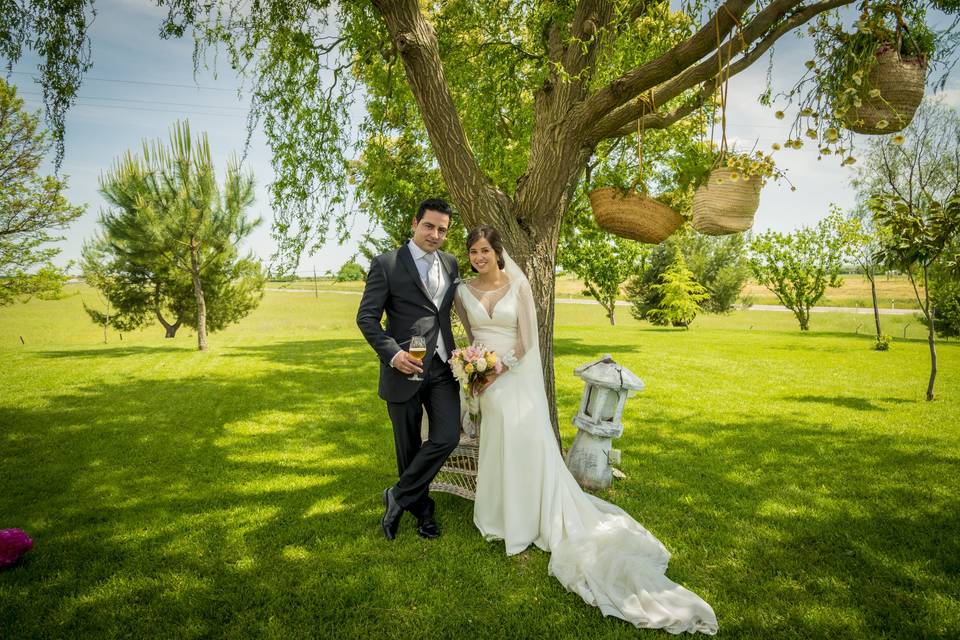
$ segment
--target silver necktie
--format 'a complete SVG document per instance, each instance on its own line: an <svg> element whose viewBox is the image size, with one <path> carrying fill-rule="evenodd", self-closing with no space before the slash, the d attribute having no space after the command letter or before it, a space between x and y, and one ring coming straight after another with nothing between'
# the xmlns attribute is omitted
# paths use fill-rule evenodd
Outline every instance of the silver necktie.
<svg viewBox="0 0 960 640"><path fill-rule="evenodd" d="M431 297L436 297L439 287L439 278L437 257L435 253L430 253L423 256L427 262L427 273L426 284L427 290Z"/></svg>

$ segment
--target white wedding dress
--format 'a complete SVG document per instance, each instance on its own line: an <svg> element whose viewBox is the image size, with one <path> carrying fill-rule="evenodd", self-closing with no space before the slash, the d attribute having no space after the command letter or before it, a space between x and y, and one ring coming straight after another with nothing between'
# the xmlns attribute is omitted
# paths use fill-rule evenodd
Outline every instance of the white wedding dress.
<svg viewBox="0 0 960 640"><path fill-rule="evenodd" d="M483 292L465 284L456 289L456 309L473 343L480 343L514 365L481 395L480 453L474 516L475 524L487 540L504 540L508 555L520 553L531 544L552 553L548 569L564 586L607 615L617 616L639 627L663 629L671 633L717 633L717 620L711 607L697 595L665 577L670 554L656 538L622 509L582 491L561 457L550 422L539 353L535 309L529 283L518 266L506 256L509 284L497 291Z"/></svg>

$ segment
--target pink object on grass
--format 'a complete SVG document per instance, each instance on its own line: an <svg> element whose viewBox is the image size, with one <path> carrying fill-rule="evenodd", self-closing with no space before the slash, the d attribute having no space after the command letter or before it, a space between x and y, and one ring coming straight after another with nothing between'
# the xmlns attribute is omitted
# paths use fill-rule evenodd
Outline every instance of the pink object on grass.
<svg viewBox="0 0 960 640"><path fill-rule="evenodd" d="M0 530L0 568L11 566L17 562L25 553L31 549L33 545L32 541L23 530L16 528Z"/></svg>

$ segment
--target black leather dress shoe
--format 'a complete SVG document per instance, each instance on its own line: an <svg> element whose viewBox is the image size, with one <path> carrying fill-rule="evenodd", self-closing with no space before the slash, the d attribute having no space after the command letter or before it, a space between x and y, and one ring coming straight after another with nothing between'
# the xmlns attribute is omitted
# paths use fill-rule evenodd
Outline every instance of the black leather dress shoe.
<svg viewBox="0 0 960 640"><path fill-rule="evenodd" d="M430 515L418 518L418 526L417 531L420 536L427 539L433 539L437 538L442 534L439 526L434 519L432 515Z"/></svg>
<svg viewBox="0 0 960 640"><path fill-rule="evenodd" d="M391 540L395 539L404 509L396 502L390 489L388 488L383 493L383 503L385 507L385 511L381 521L381 527L387 539Z"/></svg>

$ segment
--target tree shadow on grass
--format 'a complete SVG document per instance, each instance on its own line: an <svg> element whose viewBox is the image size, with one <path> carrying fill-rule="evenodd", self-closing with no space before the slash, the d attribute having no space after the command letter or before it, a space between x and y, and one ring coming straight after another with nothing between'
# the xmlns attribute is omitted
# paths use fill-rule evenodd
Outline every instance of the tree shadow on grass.
<svg viewBox="0 0 960 640"><path fill-rule="evenodd" d="M54 350L45 350L38 353L39 357L55 359L96 358L123 358L136 355L165 354L174 352L179 353L197 351L196 345L190 345L169 343L169 345L159 346L129 346L105 345L101 347Z"/></svg>
<svg viewBox="0 0 960 640"><path fill-rule="evenodd" d="M188 375L178 379L131 378L120 384L93 384L47 398L42 409L0 408L2 430L0 514L31 532L36 544L26 563L0 580L0 628L18 629L19 634L92 637L118 634L167 636L220 634L259 635L278 601L303 598L317 601L301 614L313 629L336 619L325 599L377 603L378 581L388 579L363 557L380 554L383 542L378 526L380 491L395 479L392 436L384 407L376 399L373 366L354 366L356 343L344 341L314 341L238 352L246 360L232 376ZM243 375L256 356L281 365ZM362 584L342 580L351 575L364 575ZM257 615L239 615L248 601Z"/></svg>
<svg viewBox="0 0 960 640"><path fill-rule="evenodd" d="M377 356L363 339L352 340L299 340L279 342L267 345L253 345L234 347L222 353L225 358L253 358L286 366L302 367L321 372L333 370L354 372L353 379L361 375L374 377L369 383L369 389L376 398L377 380L379 361Z"/></svg>
<svg viewBox="0 0 960 640"><path fill-rule="evenodd" d="M601 358L608 353L613 354L632 353L639 350L640 344L595 344L572 338L554 338L554 353L556 357L575 356L589 358L593 360Z"/></svg>
<svg viewBox="0 0 960 640"><path fill-rule="evenodd" d="M867 399L859 397L843 396L793 395L781 396L785 400L805 403L828 404L843 408L866 411L887 411L891 408L882 406L876 403L893 404L899 404L908 403L911 401L901 398L895 398L891 397L887 398Z"/></svg>
<svg viewBox="0 0 960 640"><path fill-rule="evenodd" d="M444 537L434 542L417 538L407 517L398 540L387 544L379 530L380 491L395 478L392 435L384 407L376 396L377 361L358 340L310 340L223 349L231 366L171 380L132 374L124 383L94 383L47 397L41 406L0 406L0 509L6 526L21 526L33 535L36 546L23 565L0 575L0 635L23 637L263 637L559 637L635 637L636 630L587 606L546 575L547 554L534 551L507 559L500 543L485 543L472 526L472 502L437 496ZM720 424L698 416L683 419L648 407L643 428L618 440L629 477L605 495L639 519L675 553L669 576L704 596L715 608L727 637L915 637L952 635L944 605L957 593L959 509L954 471L958 461L932 437L915 436L908 440L830 424L811 415L742 416Z"/></svg>
<svg viewBox="0 0 960 640"><path fill-rule="evenodd" d="M953 533L960 524L960 499L954 471L960 461L934 437L875 434L799 416L763 420L749 415L723 424L694 419L678 424L667 416L651 416L641 437L621 438L626 474L636 481L630 495L615 486L611 493L676 553L669 576L704 596L717 610L723 632L734 637L947 637L960 631L958 609L945 610L944 599L954 602L959 589L960 545ZM670 542L674 538L683 541L679 548Z"/></svg>
<svg viewBox="0 0 960 640"><path fill-rule="evenodd" d="M35 637L330 637L458 637L475 630L474 620L483 620L488 635L506 637L521 619L533 634L545 637L565 623L602 631L605 622L587 606L539 618L540 603L511 596L504 579L525 594L536 593L562 604L567 594L547 577L545 554L520 562L506 558L501 546L485 543L472 525L472 503L449 496L436 496L444 535L440 541L424 541L414 534L412 518L406 517L398 540L388 544L379 528L380 494L396 477L392 433L383 403L376 397L377 361L359 340L313 340L228 348L205 359L203 371L172 379L142 375L144 358L137 359L124 383L97 381L45 397L40 405L0 406L0 509L6 526L21 526L33 536L36 546L22 566L0 575L0 636ZM56 367L84 366L88 355L63 352ZM453 594L476 594L458 604ZM123 371L123 358L109 372ZM614 627L614 636L630 630Z"/></svg>

